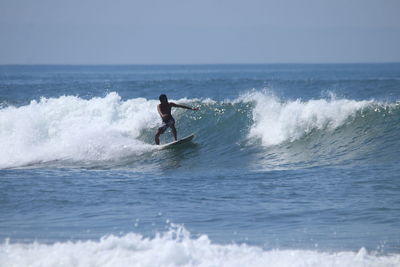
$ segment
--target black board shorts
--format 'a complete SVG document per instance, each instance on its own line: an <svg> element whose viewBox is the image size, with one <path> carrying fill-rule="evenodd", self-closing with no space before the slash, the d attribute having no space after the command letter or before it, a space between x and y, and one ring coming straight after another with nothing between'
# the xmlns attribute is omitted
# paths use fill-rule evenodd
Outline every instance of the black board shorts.
<svg viewBox="0 0 400 267"><path fill-rule="evenodd" d="M159 127L159 130L161 134L165 132L169 127L174 126L175 122L174 118L171 117L168 121L163 121L162 125L163 126Z"/></svg>

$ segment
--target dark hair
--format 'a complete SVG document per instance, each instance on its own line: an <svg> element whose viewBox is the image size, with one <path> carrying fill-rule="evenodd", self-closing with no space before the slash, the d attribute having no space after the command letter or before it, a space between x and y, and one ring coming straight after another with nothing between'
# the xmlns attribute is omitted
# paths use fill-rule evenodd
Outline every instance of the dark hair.
<svg viewBox="0 0 400 267"><path fill-rule="evenodd" d="M159 99L161 102L163 98L164 99L167 100L167 96L165 94L161 94L159 97Z"/></svg>

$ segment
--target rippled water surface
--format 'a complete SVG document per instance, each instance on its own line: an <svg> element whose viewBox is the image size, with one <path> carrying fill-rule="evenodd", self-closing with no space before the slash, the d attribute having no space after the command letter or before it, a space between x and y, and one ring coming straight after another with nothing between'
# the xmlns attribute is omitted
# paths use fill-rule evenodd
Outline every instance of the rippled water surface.
<svg viewBox="0 0 400 267"><path fill-rule="evenodd" d="M0 266L24 266L32 262L42 266L52 266L63 261L66 266L122 266L126 263L136 266L266 266L400 266L400 137L400 64L312 65L282 65L104 66L0 66L0 256ZM173 109L179 137L195 134L194 142L171 149L162 149L154 144L154 134L161 122L156 108L160 93L166 93L172 102L198 107L199 111ZM161 138L162 143L170 142L173 136L167 131Z"/></svg>

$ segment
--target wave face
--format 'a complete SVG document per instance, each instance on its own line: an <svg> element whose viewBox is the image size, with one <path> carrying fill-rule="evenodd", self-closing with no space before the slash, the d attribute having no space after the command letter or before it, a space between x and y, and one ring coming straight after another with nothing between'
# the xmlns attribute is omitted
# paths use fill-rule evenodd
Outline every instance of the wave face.
<svg viewBox="0 0 400 267"><path fill-rule="evenodd" d="M250 92L235 99L217 102L210 99L179 99L177 103L186 103L200 107L200 111L196 112L176 109L173 114L177 121L177 127L181 136L194 132L197 136L195 142L201 145L199 162L210 164L214 161L230 163L235 157L242 162L244 157L249 165L256 163L265 166L281 166L291 164L323 164L342 163L347 160L372 160L379 154L381 160L398 160L399 142L400 103L386 103L369 100L359 101L332 97L305 101L299 100L282 100L267 92ZM8 106L0 109L0 168L12 168L35 164L52 163L61 166L68 163L80 166L93 166L106 162L111 166L122 166L129 163L161 160L163 156L158 154L158 148L153 144L154 133L159 125L160 120L156 110L157 101L138 98L123 101L117 93L113 92L102 98L98 97L87 100L72 96L64 96L57 98L45 98L20 107ZM162 136L162 142L171 141L171 135L167 133Z"/></svg>
<svg viewBox="0 0 400 267"><path fill-rule="evenodd" d="M343 267L396 266L400 265L400 256L396 254L382 256L375 253L369 253L363 248L356 252L352 251L331 253L303 250L271 250L267 251L255 246L231 244L227 245L213 244L206 235L202 235L197 238L192 238L187 230L181 227L174 226L170 231L157 235L153 238L145 238L139 234L131 233L120 237L111 235L104 237L97 241L89 241L69 242L50 244L37 243L25 244L14 244L7 241L0 245L0 266L39 266L43 267L52 266L140 266L225 266L233 267L238 266L279 266L283 267L308 266L338 266Z"/></svg>

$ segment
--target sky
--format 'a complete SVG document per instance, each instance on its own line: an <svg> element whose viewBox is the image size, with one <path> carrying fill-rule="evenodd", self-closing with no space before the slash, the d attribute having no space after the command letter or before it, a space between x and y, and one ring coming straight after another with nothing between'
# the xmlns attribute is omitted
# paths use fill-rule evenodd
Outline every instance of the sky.
<svg viewBox="0 0 400 267"><path fill-rule="evenodd" d="M400 62L400 0L394 0L192 0L0 0L0 64L195 64L268 63L327 63Z"/></svg>

